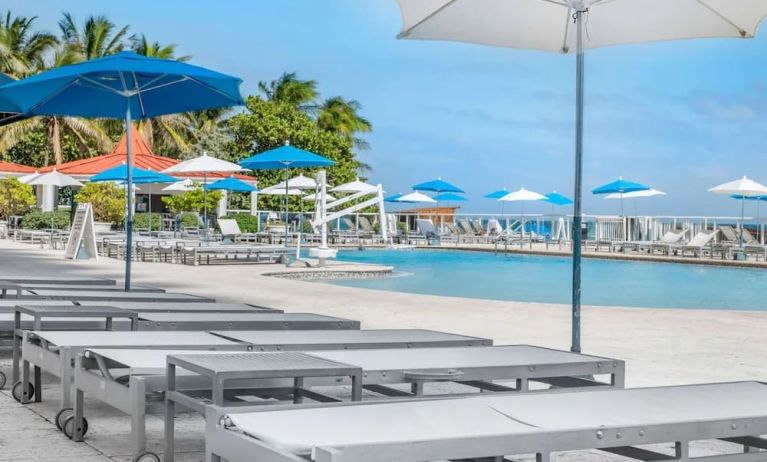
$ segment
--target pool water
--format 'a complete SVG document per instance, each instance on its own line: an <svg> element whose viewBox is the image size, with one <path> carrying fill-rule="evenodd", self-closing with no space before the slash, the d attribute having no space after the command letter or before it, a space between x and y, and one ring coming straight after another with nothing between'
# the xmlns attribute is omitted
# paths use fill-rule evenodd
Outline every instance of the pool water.
<svg viewBox="0 0 767 462"><path fill-rule="evenodd" d="M338 252L339 260L394 266L395 275L389 278L334 280L327 282L345 286L412 293L488 299L569 304L571 300L571 260L565 257L520 255L498 255L488 252L437 250L352 250ZM686 264L584 259L582 273L582 303L593 305L667 308L690 308L752 310L767 310L767 269L733 268Z"/></svg>

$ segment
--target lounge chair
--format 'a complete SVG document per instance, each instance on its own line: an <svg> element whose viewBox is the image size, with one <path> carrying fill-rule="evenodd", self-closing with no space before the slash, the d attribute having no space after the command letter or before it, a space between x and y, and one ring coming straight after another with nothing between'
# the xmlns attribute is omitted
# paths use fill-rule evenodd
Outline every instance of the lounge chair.
<svg viewBox="0 0 767 462"><path fill-rule="evenodd" d="M479 397L381 403L347 403L273 410L265 406L236 409L211 406L207 407L206 456L211 461L246 462L256 460L275 462L380 462L384 461L415 462L453 460L501 461L518 459L515 455L533 454L538 462L547 462L567 452L580 460L602 460L605 455L617 455L643 461L684 461L731 462L762 461L767 458L767 441L761 435L767 434L767 384L755 382L726 383L633 389L617 389L536 394L498 395L491 394ZM703 440L722 440L733 444L727 454L700 456L690 451L690 443Z"/></svg>
<svg viewBox="0 0 767 462"><path fill-rule="evenodd" d="M443 237L443 235L436 227L430 219L416 219L416 225L419 232L422 235L426 238L428 245L440 244Z"/></svg>
<svg viewBox="0 0 767 462"><path fill-rule="evenodd" d="M688 243L681 245L671 246L671 249L679 252L681 256L685 256L689 253L695 257L702 258L707 250L711 255L713 246L712 245L715 238L719 231L717 230L710 231L710 230L698 232Z"/></svg>
<svg viewBox="0 0 767 462"><path fill-rule="evenodd" d="M645 250L652 254L657 250L667 253L669 246L676 245L682 241L688 230L673 229L666 232L660 239L649 242L638 242L635 249L639 252Z"/></svg>

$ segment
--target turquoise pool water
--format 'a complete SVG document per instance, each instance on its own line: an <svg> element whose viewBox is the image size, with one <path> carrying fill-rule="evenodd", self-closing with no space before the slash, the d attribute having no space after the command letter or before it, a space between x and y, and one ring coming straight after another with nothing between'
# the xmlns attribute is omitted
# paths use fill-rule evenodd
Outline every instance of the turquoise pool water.
<svg viewBox="0 0 767 462"><path fill-rule="evenodd" d="M439 250L355 250L339 252L339 260L389 265L394 267L396 273L393 277L373 279L334 280L329 283L347 286L413 293L489 299L537 302L570 303L571 261L567 258L549 256L499 255L483 252ZM592 305L753 310L767 310L767 269L729 268L682 264L585 259L583 266L583 303Z"/></svg>

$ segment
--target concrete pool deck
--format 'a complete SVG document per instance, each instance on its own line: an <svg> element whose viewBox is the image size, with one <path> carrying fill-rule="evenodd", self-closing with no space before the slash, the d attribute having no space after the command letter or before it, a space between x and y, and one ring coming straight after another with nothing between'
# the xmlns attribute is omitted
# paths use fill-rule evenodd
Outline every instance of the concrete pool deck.
<svg viewBox="0 0 767 462"><path fill-rule="evenodd" d="M297 312L312 312L359 319L364 328L397 328L418 327L493 338L497 344L526 343L563 349L569 348L570 310L566 305L478 300L369 290L265 276L270 272L282 270L279 265L191 266L138 262L133 265L135 284L162 286L170 291L187 292L215 298L225 302L250 302ZM761 312L585 307L583 313L583 348L585 353L617 357L627 361L627 386L633 387L767 378L764 357L767 350L767 311ZM22 407L15 404L6 388L0 395L0 418L4 431L0 440L0 460L84 461L129 460L126 436L128 419L117 412L93 403L87 403L87 415L93 415L91 432L86 444L68 442L49 421L57 410L54 395L42 403ZM61 252L0 239L0 266L19 274L122 277L124 262L105 258L94 261L64 261ZM185 415L180 425L185 432L178 449L186 452L178 460L200 460L200 421ZM162 437L160 418L149 421L150 445L157 450ZM5 352L1 368L8 370L9 361Z"/></svg>

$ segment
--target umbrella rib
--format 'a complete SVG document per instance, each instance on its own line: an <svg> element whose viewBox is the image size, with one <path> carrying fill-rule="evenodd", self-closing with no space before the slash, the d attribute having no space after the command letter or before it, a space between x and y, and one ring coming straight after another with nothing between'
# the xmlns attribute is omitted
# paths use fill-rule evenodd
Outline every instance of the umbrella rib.
<svg viewBox="0 0 767 462"><path fill-rule="evenodd" d="M743 37L752 36L747 31L739 26L723 14L707 3L703 0L695 0L702 6L710 11L731 26L736 29L739 34Z"/></svg>
<svg viewBox="0 0 767 462"><path fill-rule="evenodd" d="M230 95L222 91L195 78L190 76L186 76L186 78L206 88L211 91L215 92L231 100L236 104L240 102L240 100L232 98Z"/></svg>
<svg viewBox="0 0 767 462"><path fill-rule="evenodd" d="M407 29L402 31L398 36L398 38L406 37L414 30L423 24L427 21L433 18L458 1L459 0L449 0L449 1L437 9L433 11L426 16L411 27Z"/></svg>
<svg viewBox="0 0 767 462"><path fill-rule="evenodd" d="M119 91L109 86L97 81L87 77L83 76L77 79L77 80L81 80L92 84L96 86L104 89L110 92L115 93L119 93ZM73 82L74 83L77 81Z"/></svg>
<svg viewBox="0 0 767 462"><path fill-rule="evenodd" d="M144 118L146 116L146 112L145 107L141 93L141 89L138 83L138 79L134 71L130 71L134 81L136 94L141 110L141 118Z"/></svg>

